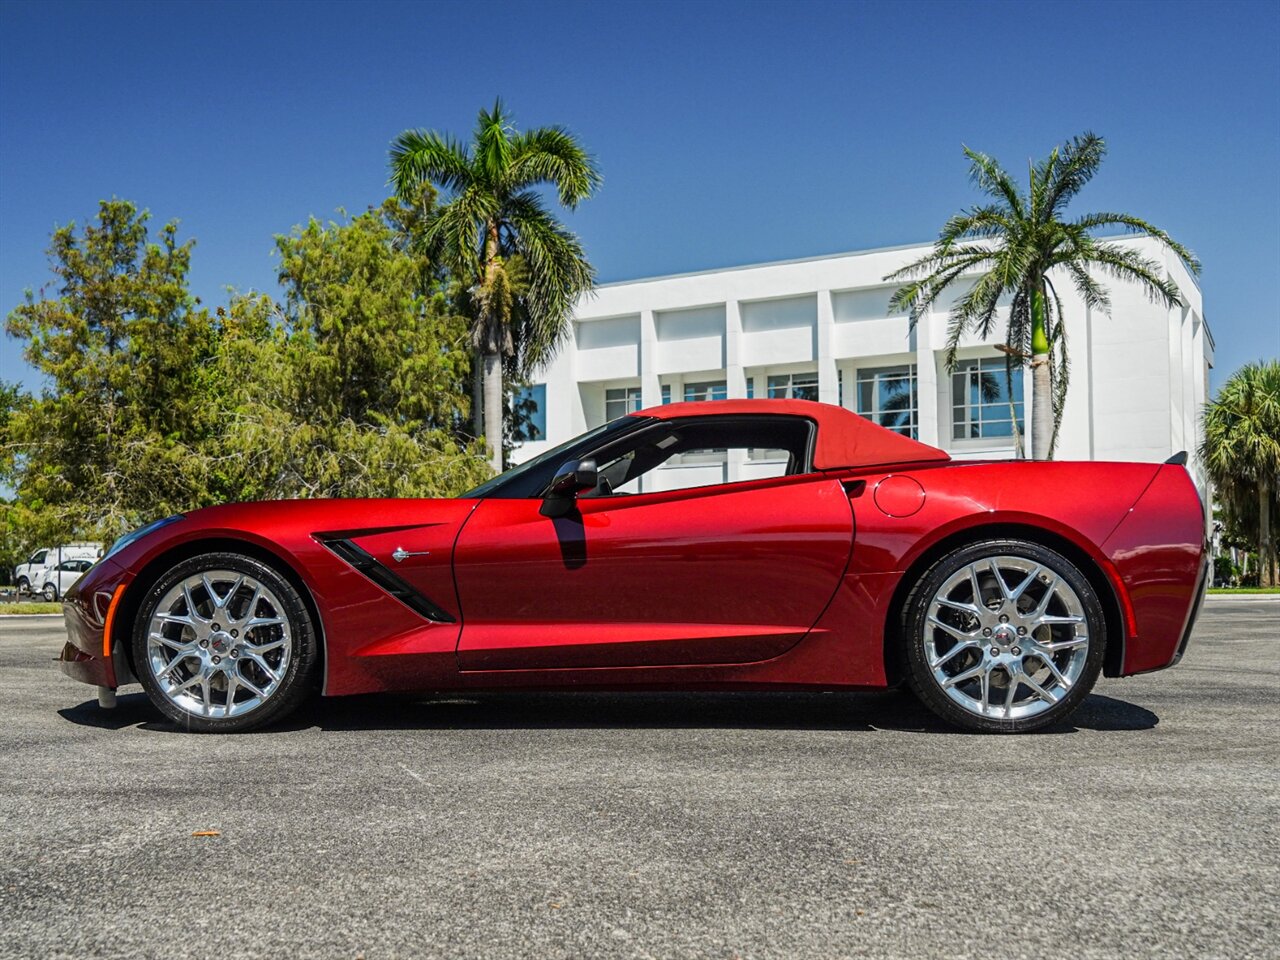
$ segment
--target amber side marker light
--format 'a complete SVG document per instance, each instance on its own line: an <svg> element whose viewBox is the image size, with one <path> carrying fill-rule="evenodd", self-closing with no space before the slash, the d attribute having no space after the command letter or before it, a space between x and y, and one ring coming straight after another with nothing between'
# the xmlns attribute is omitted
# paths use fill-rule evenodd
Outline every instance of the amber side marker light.
<svg viewBox="0 0 1280 960"><path fill-rule="evenodd" d="M104 620L103 637L103 657L111 657L111 637L116 610L126 588L126 584L120 584L116 588L109 603Z"/></svg>

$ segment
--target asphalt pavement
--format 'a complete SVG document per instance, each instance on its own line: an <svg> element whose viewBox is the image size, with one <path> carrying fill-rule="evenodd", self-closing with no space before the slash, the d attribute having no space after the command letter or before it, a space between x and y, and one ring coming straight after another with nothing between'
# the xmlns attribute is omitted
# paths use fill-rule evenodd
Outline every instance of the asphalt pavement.
<svg viewBox="0 0 1280 960"><path fill-rule="evenodd" d="M1278 957L1280 948L1280 602L1210 600L1183 664L1160 674L1101 682L1069 726L1019 738L963 735L940 726L905 694L620 694L369 697L317 702L280 730L224 737L185 735L164 724L135 687L122 692L117 710L101 711L91 690L62 676L51 662L61 644L60 620L0 618L0 957L364 957L743 957Z"/></svg>

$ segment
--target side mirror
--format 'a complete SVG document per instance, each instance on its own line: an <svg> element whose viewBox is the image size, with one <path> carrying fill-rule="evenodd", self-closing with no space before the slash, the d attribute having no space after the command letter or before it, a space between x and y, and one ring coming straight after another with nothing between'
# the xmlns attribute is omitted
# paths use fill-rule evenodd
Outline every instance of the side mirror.
<svg viewBox="0 0 1280 960"><path fill-rule="evenodd" d="M567 462L559 468L549 488L549 495L558 498L575 498L579 492L596 488L598 480L597 464L593 458Z"/></svg>

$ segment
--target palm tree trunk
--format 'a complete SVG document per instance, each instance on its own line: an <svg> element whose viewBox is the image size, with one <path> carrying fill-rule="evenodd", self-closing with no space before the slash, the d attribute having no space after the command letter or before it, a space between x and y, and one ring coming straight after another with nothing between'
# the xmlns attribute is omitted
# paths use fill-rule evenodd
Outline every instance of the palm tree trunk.
<svg viewBox="0 0 1280 960"><path fill-rule="evenodd" d="M1270 501L1271 497L1268 480L1264 477L1259 484L1259 585L1264 586L1273 586L1275 581L1273 568L1274 564L1274 549L1271 536Z"/></svg>
<svg viewBox="0 0 1280 960"><path fill-rule="evenodd" d="M479 350L473 350L472 363L472 408L471 412L472 434L477 438L484 435L483 402L483 384L482 380L483 358Z"/></svg>
<svg viewBox="0 0 1280 960"><path fill-rule="evenodd" d="M501 346L489 304L482 310L480 320L484 334L483 381L483 409L484 431L490 466L497 472L503 471L503 394ZM499 252L499 225L491 220L486 226L483 265L483 282L486 290L492 290L493 276Z"/></svg>
<svg viewBox="0 0 1280 960"><path fill-rule="evenodd" d="M1043 283L1038 280L1032 294L1032 417L1031 448L1033 458L1039 460L1049 459L1054 430L1053 417L1052 385L1049 361L1049 345L1046 329L1046 307Z"/></svg>
<svg viewBox="0 0 1280 960"><path fill-rule="evenodd" d="M484 355L484 380L483 385L484 397L483 410L485 427L484 432L490 464L497 473L503 470L503 388L501 355L495 351Z"/></svg>

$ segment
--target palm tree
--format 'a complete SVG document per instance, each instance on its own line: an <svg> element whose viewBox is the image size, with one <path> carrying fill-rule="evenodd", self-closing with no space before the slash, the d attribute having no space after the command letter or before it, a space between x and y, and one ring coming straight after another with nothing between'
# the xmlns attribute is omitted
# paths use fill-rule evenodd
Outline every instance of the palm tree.
<svg viewBox="0 0 1280 960"><path fill-rule="evenodd" d="M1280 361L1271 360L1246 364L1230 377L1204 410L1201 455L1202 461L1227 512L1253 526L1255 521L1262 584L1274 583L1275 548L1272 526L1271 506L1280 482Z"/></svg>
<svg viewBox="0 0 1280 960"><path fill-rule="evenodd" d="M994 201L961 211L945 223L931 253L884 277L902 283L891 299L892 310L909 312L912 326L955 281L979 272L975 285L953 304L945 353L948 370L954 370L960 339L969 331L988 338L1003 298L1011 300L1003 350L1012 358L1008 374L1030 361L1033 377L1032 410L1032 455L1051 460L1065 402L1069 368L1063 310L1054 279L1070 281L1088 307L1109 312L1109 294L1090 272L1094 269L1115 279L1136 281L1152 299L1171 306L1182 303L1178 286L1162 274L1159 264L1122 245L1097 239L1093 232L1107 227L1155 238L1175 253L1196 274L1200 265L1191 252L1148 222L1125 213L1093 213L1065 220L1065 208L1098 171L1106 151L1104 139L1087 132L1055 148L1045 160L1029 165L1029 187L1025 194L993 157L966 148L972 182Z"/></svg>
<svg viewBox="0 0 1280 960"><path fill-rule="evenodd" d="M491 110L481 110L471 144L466 145L434 131L408 130L395 139L390 152L391 181L401 199L415 198L427 181L440 189L447 199L425 225L421 243L463 283L471 310L473 348L483 360L483 424L492 467L502 470L503 408L503 358L517 356L519 370L527 374L550 359L569 332L571 311L576 301L593 287L594 273L580 242L549 211L537 189L553 186L561 205L572 210L602 182L592 158L572 135L558 125L517 133L499 99Z"/></svg>

